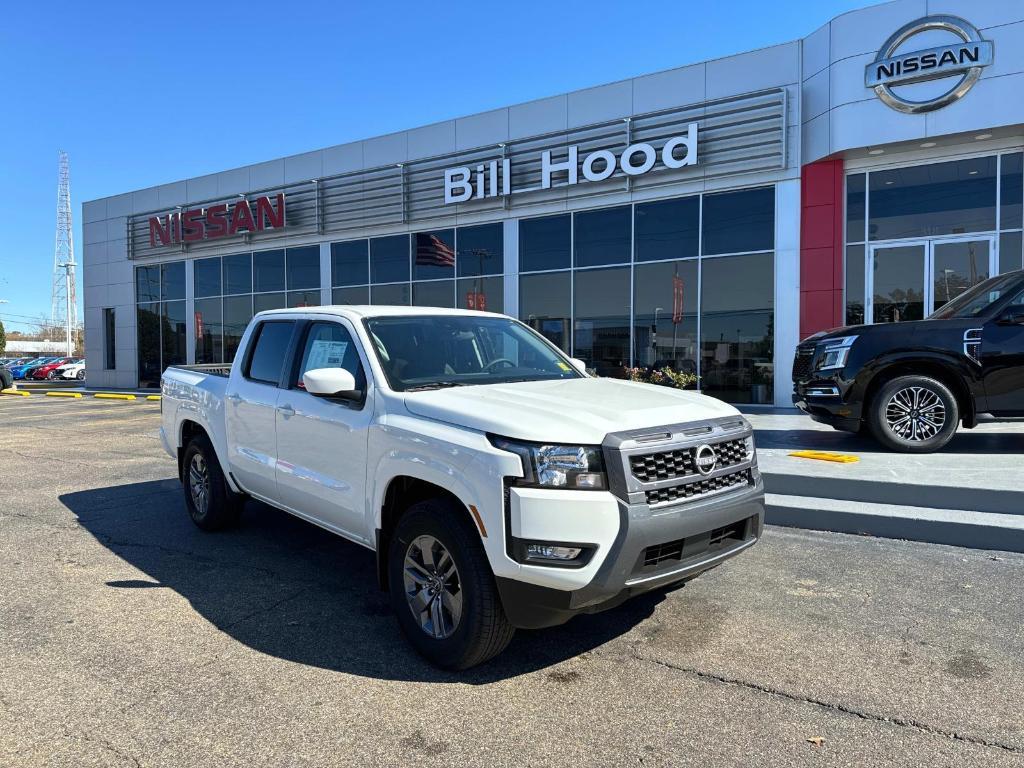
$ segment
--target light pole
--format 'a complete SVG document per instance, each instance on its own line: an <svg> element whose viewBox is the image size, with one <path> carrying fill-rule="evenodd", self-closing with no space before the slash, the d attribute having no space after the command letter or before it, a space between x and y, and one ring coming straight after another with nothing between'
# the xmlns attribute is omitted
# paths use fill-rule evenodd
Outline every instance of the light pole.
<svg viewBox="0 0 1024 768"><path fill-rule="evenodd" d="M71 282L73 279L75 263L73 258L69 261L57 265L65 270L66 290L66 355L70 358L73 354L72 325L73 322L71 297L72 295L72 287Z"/></svg>

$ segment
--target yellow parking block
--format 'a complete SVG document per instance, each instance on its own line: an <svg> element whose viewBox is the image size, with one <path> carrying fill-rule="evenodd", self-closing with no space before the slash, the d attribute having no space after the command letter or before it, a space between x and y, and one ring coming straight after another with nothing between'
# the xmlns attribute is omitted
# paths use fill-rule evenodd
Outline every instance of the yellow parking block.
<svg viewBox="0 0 1024 768"><path fill-rule="evenodd" d="M0 390L0 394L5 395L25 396L24 397L30 396L30 392L22 390L4 389Z"/></svg>
<svg viewBox="0 0 1024 768"><path fill-rule="evenodd" d="M47 397L58 397L77 398L81 398L83 394L76 392L69 392L52 391L45 393Z"/></svg>
<svg viewBox="0 0 1024 768"><path fill-rule="evenodd" d="M803 458L840 463L852 463L859 462L859 457L851 455L821 451L806 450L804 451L797 451L789 453L789 456Z"/></svg>
<svg viewBox="0 0 1024 768"><path fill-rule="evenodd" d="M135 400L136 396L132 394L116 393L98 393L94 394L94 398L101 399Z"/></svg>
<svg viewBox="0 0 1024 768"><path fill-rule="evenodd" d="M148 395L150 396L146 396L146 400L151 401L160 401L162 396L158 395Z"/></svg>

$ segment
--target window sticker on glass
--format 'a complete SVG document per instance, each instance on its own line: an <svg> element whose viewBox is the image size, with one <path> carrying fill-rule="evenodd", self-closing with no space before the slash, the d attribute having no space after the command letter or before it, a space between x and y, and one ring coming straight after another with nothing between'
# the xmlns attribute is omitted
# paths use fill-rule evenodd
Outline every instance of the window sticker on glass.
<svg viewBox="0 0 1024 768"><path fill-rule="evenodd" d="M349 342L345 341L315 340L311 344L306 371L324 368L341 368L342 364Z"/></svg>

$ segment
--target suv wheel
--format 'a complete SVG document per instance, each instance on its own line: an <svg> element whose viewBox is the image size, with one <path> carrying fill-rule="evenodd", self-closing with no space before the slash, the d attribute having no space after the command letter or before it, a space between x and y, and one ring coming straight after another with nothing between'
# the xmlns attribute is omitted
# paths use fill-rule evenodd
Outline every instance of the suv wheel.
<svg viewBox="0 0 1024 768"><path fill-rule="evenodd" d="M205 435L199 435L192 439L185 451L183 458L183 482L187 510L193 522L200 528L207 531L221 530L237 523L245 498L233 492L228 486L211 443Z"/></svg>
<svg viewBox="0 0 1024 768"><path fill-rule="evenodd" d="M478 535L457 505L447 500L429 499L415 504L402 516L392 537L388 553L388 579L392 607L407 638L420 654L439 667L455 670L466 669L482 663L499 654L510 642L514 632L502 609L494 578Z"/></svg>
<svg viewBox="0 0 1024 768"><path fill-rule="evenodd" d="M945 384L934 378L913 375L898 377L887 383L875 394L869 409L868 422L871 432L880 443L893 450L910 453L930 453L941 449L951 440L956 431L960 418L956 398Z"/></svg>

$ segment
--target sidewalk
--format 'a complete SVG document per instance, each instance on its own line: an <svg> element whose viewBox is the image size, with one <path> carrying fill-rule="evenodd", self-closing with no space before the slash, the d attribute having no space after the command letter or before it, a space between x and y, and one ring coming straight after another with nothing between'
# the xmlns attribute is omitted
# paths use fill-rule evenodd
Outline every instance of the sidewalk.
<svg viewBox="0 0 1024 768"><path fill-rule="evenodd" d="M1024 423L984 424L973 430L961 430L943 452L925 455L894 454L883 450L871 439L833 430L798 413L746 413L755 430L760 468L765 478L769 523L798 527L908 539L988 549L1024 551ZM790 457L795 450L822 450L856 455L860 462L843 464Z"/></svg>

